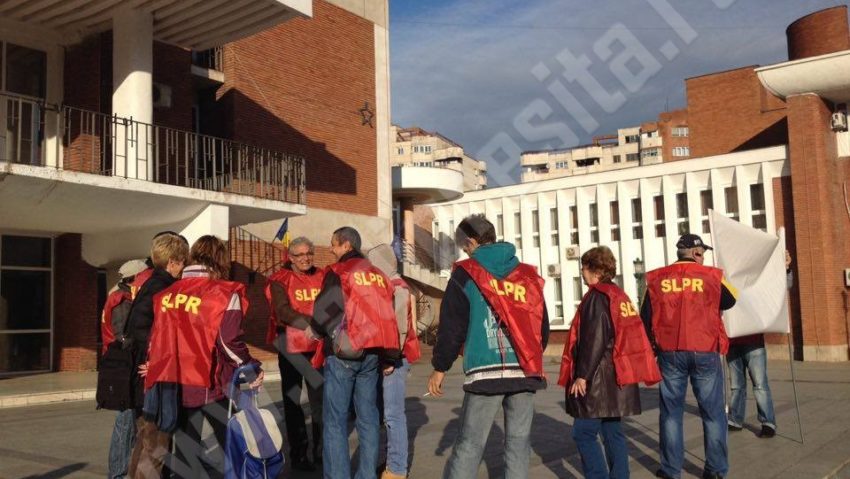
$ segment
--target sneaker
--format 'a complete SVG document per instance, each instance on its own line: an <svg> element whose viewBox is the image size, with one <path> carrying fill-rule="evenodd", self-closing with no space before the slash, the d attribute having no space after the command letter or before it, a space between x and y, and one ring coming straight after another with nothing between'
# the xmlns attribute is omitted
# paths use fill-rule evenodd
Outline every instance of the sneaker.
<svg viewBox="0 0 850 479"><path fill-rule="evenodd" d="M759 432L758 437L765 438L771 438L775 436L776 432L774 428L767 425L762 425L761 431Z"/></svg>
<svg viewBox="0 0 850 479"><path fill-rule="evenodd" d="M737 425L732 423L728 423L728 430L732 432L740 431L743 429L742 426Z"/></svg>

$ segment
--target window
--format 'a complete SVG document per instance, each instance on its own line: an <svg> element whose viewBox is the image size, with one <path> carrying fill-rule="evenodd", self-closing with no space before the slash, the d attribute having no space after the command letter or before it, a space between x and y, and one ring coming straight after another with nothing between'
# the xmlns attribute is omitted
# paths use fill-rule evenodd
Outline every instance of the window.
<svg viewBox="0 0 850 479"><path fill-rule="evenodd" d="M404 148L402 147L398 147L397 150L397 154L399 155L403 155L404 153Z"/></svg>
<svg viewBox="0 0 850 479"><path fill-rule="evenodd" d="M660 149L658 148L647 148L649 149L645 149L641 150L641 158L653 158L659 156Z"/></svg>
<svg viewBox="0 0 850 479"><path fill-rule="evenodd" d="M564 325L563 308L562 281L561 278L554 278L554 288L555 308L556 312L554 318L550 319L550 324Z"/></svg>
<svg viewBox="0 0 850 479"><path fill-rule="evenodd" d="M631 200L632 220L632 235L634 239L643 239L642 216L642 204L640 198L634 198Z"/></svg>
<svg viewBox="0 0 850 479"><path fill-rule="evenodd" d="M590 241L593 243L599 243L598 218L598 211L597 204L591 203L589 206L590 228Z"/></svg>
<svg viewBox="0 0 850 479"><path fill-rule="evenodd" d="M4 323L0 327L0 374L9 373L44 371L50 370L52 326L51 321L52 286L53 282L52 265L52 240L48 238L17 236L0 236L0 294L3 300L2 319Z"/></svg>
<svg viewBox="0 0 850 479"><path fill-rule="evenodd" d="M620 241L619 212L619 204L616 200L610 202L610 210L611 232L611 241Z"/></svg>
<svg viewBox="0 0 850 479"><path fill-rule="evenodd" d="M625 142L628 143L635 143L639 142L640 138L639 135L635 134L636 135L626 135L625 138Z"/></svg>
<svg viewBox="0 0 850 479"><path fill-rule="evenodd" d="M731 187L727 187L724 189L724 193L726 205L726 210L727 216L738 221L739 217L738 201L737 192L737 186L733 186Z"/></svg>
<svg viewBox="0 0 850 479"><path fill-rule="evenodd" d="M539 220L539 215L538 210L532 210L532 224L533 248L540 248Z"/></svg>
<svg viewBox="0 0 850 479"><path fill-rule="evenodd" d="M570 240L572 245L578 245L579 241L578 230L577 205L569 206L570 228Z"/></svg>
<svg viewBox="0 0 850 479"><path fill-rule="evenodd" d="M579 167L585 167L594 165L599 164L600 159L598 158L589 158L585 159L575 160L576 166Z"/></svg>
<svg viewBox="0 0 850 479"><path fill-rule="evenodd" d="M680 126L678 127L674 127L672 130L672 136L675 137L688 137L689 135L689 127L685 126Z"/></svg>
<svg viewBox="0 0 850 479"><path fill-rule="evenodd" d="M618 164L616 163L621 163L622 157L621 155L613 155L613 163Z"/></svg>
<svg viewBox="0 0 850 479"><path fill-rule="evenodd" d="M558 219L557 208L550 208L550 218L551 240L551 245L557 248L559 247Z"/></svg>
<svg viewBox="0 0 850 479"><path fill-rule="evenodd" d="M576 310L582 299L583 294L582 290L583 284L581 277L573 278L573 298L574 306Z"/></svg>
<svg viewBox="0 0 850 479"><path fill-rule="evenodd" d="M626 154L626 161L629 162L635 161L639 161L640 157L641 156L637 153L628 153L630 154Z"/></svg>
<svg viewBox="0 0 850 479"><path fill-rule="evenodd" d="M558 169L567 169L568 167L568 162L566 161L560 161L555 163L555 168Z"/></svg>
<svg viewBox="0 0 850 479"><path fill-rule="evenodd" d="M689 147L674 147L672 153L674 157L686 157L690 156Z"/></svg>
<svg viewBox="0 0 850 479"><path fill-rule="evenodd" d="M655 218L654 227L655 225L655 236L660 238L666 236L666 227L664 223L665 217L664 204L664 200L663 196L657 196L653 197L653 203Z"/></svg>
<svg viewBox="0 0 850 479"><path fill-rule="evenodd" d="M417 145L413 146L413 152L416 153L431 153L432 151L432 146L430 145Z"/></svg>
<svg viewBox="0 0 850 479"><path fill-rule="evenodd" d="M701 215L702 225L702 231L705 235L710 232L710 223L708 218L708 214L709 210L713 209L713 198L711 190L704 190L700 192Z"/></svg>
<svg viewBox="0 0 850 479"><path fill-rule="evenodd" d="M503 214L497 214L496 228L497 238L498 241L503 241L504 237L504 221Z"/></svg>
<svg viewBox="0 0 850 479"><path fill-rule="evenodd" d="M522 249L522 244L521 221L521 212L514 212L514 231L515 229L514 242L516 249Z"/></svg>
<svg viewBox="0 0 850 479"><path fill-rule="evenodd" d="M688 215L688 202L687 193L677 193L676 196L677 225L678 235L682 235L689 232Z"/></svg>
<svg viewBox="0 0 850 479"><path fill-rule="evenodd" d="M658 131L656 130L654 131L648 131L641 133L641 137L648 139L649 138L654 138L658 137Z"/></svg>
<svg viewBox="0 0 850 479"><path fill-rule="evenodd" d="M752 226L763 231L767 232L766 211L763 183L750 185L750 196L752 219Z"/></svg>

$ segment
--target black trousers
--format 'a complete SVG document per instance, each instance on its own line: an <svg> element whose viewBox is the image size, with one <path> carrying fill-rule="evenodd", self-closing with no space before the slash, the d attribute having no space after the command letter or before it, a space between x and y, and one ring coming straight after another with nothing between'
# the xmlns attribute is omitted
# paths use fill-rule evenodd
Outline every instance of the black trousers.
<svg viewBox="0 0 850 479"><path fill-rule="evenodd" d="M301 458L306 456L309 449L309 444L304 411L301 406L302 385L305 381L305 373L310 373L304 368L312 368L310 362L314 353L278 353L278 359L281 377L284 411L287 435L290 445L290 458ZM310 406L313 440L313 461L320 460L322 452L322 384L315 385L306 380L307 393Z"/></svg>
<svg viewBox="0 0 850 479"><path fill-rule="evenodd" d="M225 399L196 408L182 408L178 420L178 428L174 435L175 460L168 464L174 478L200 478L223 477L223 463L221 463L222 471L210 471L203 465L207 462L203 459L205 450L202 440L202 430L205 418L212 427L214 435L222 452L225 448L228 414L228 400Z"/></svg>

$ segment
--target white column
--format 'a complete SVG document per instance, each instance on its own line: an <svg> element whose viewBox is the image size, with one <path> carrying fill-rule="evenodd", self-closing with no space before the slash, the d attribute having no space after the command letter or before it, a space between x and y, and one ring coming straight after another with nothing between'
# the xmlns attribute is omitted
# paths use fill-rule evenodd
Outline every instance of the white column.
<svg viewBox="0 0 850 479"><path fill-rule="evenodd" d="M386 25L388 25L388 7L384 13L384 26L374 24L375 66L375 117L373 121L376 132L377 166L377 189L378 203L377 208L378 216L382 218L389 218L391 214L391 199L392 195L391 186L390 150L392 146L390 135L390 109L391 101L389 55L389 35Z"/></svg>
<svg viewBox="0 0 850 479"><path fill-rule="evenodd" d="M113 88L112 107L114 115L150 125L153 119L153 88L152 79L153 57L153 17L150 13L130 8L124 8L113 16ZM149 139L149 132L144 128L130 128L116 127L114 166L113 170L116 175L145 180L153 178L153 163L150 159L150 151L145 147Z"/></svg>
<svg viewBox="0 0 850 479"><path fill-rule="evenodd" d="M209 205L203 210L184 228L180 232L188 241L191 245L200 237L206 235L213 235L225 241L229 240L229 207L221 205Z"/></svg>

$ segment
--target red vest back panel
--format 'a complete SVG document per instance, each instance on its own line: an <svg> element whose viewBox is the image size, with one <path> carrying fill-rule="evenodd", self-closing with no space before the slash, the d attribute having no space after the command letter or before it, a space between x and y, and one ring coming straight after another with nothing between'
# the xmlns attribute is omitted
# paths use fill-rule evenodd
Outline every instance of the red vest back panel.
<svg viewBox="0 0 850 479"><path fill-rule="evenodd" d="M689 262L680 262L647 273L647 290L652 306L652 326L657 346L663 351L721 352L725 354L728 349L728 338L721 318L720 307L722 270Z"/></svg>
<svg viewBox="0 0 850 479"><path fill-rule="evenodd" d="M270 277L265 289L265 295L270 308L270 315L266 340L270 344L274 341L276 334L276 324L277 320L271 299L271 285L273 281L282 285L287 294L291 308L301 314L312 317L315 299L320 291L325 275L325 269L318 269L313 275L309 275L287 269L282 269ZM314 352L320 347L321 342L307 338L303 330L287 326L286 330L287 352L295 352L299 353Z"/></svg>
<svg viewBox="0 0 850 479"><path fill-rule="evenodd" d="M243 316L248 308L244 285L235 282L197 277L180 279L166 289L154 296L154 320L150 338L148 373L145 382L145 387L150 388L155 382L172 382L184 385L210 388L212 383L215 343L224 314L234 293L240 294Z"/></svg>
<svg viewBox="0 0 850 479"><path fill-rule="evenodd" d="M148 268L137 274L134 279L130 284L131 298L134 300L138 293L141 288L148 279L152 276L153 272L153 268Z"/></svg>
<svg viewBox="0 0 850 479"><path fill-rule="evenodd" d="M455 267L461 267L468 273L497 317L497 321L506 324L510 337L510 341L526 376L544 377L542 358L543 353L541 332L544 306L543 293L544 280L537 273L533 266L521 263L503 279L497 279L474 259L470 258L455 263Z"/></svg>
<svg viewBox="0 0 850 479"><path fill-rule="evenodd" d="M411 293L408 297L407 309L408 313L407 321L408 323L408 328L402 350L405 358L411 363L417 362L421 355L421 349L417 335L416 325L413 319L413 297ZM394 288L401 288L406 289L410 294L410 286L401 278L395 278L390 281Z"/></svg>
<svg viewBox="0 0 850 479"><path fill-rule="evenodd" d="M102 315L101 326L102 354L106 352L108 345L112 343L115 339L115 333L112 324L112 313L115 308L124 301L132 301L131 293L118 289L108 295L103 308Z"/></svg>
<svg viewBox="0 0 850 479"><path fill-rule="evenodd" d="M389 278L364 258L353 258L329 266L340 278L344 302L344 319L342 327L346 329L352 346L356 349L378 348L393 349L400 349L397 324L393 304L393 290Z"/></svg>
<svg viewBox="0 0 850 479"><path fill-rule="evenodd" d="M609 312L614 330L614 345L612 357L615 369L617 383L620 387L641 382L649 386L661 382L661 374L642 322L637 310L623 290L614 284L606 283L599 283L590 287L603 293L609 299ZM565 387L572 382L574 352L580 332L581 312L584 301L587 297L586 293L573 320L563 354L558 384Z"/></svg>

